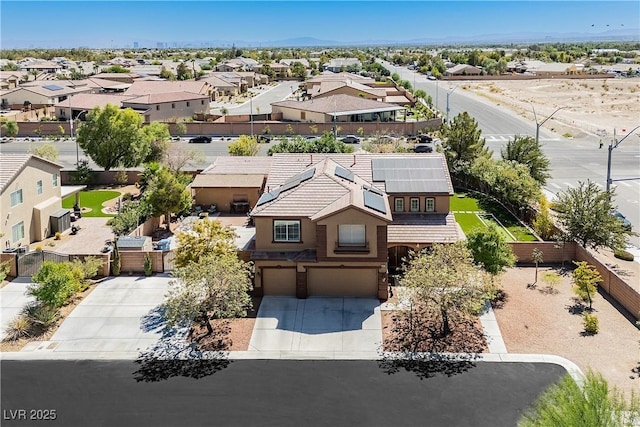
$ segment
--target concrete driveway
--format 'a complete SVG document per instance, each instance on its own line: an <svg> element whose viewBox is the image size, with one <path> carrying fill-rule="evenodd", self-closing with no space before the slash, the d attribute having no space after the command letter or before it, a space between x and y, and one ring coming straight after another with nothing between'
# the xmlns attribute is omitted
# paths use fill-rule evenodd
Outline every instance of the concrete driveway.
<svg viewBox="0 0 640 427"><path fill-rule="evenodd" d="M38 352L43 356L47 353L82 353L96 358L135 355L156 343L162 334L164 322L158 307L164 300L170 278L164 274L150 277L125 276L110 278L98 284L94 290L81 302L65 320L49 341L30 343L22 351Z"/></svg>
<svg viewBox="0 0 640 427"><path fill-rule="evenodd" d="M6 336L6 330L10 322L19 315L30 302L34 301L34 297L27 295L26 290L31 283L31 279L19 277L15 279L0 290L0 340Z"/></svg>
<svg viewBox="0 0 640 427"><path fill-rule="evenodd" d="M366 356L375 357L378 353L382 341L380 303L378 299L370 298L348 298L314 297L306 299L298 299L294 297L280 297L266 296L261 303L249 347L249 352L276 353L296 353L302 356L325 357L353 355L359 357Z"/></svg>

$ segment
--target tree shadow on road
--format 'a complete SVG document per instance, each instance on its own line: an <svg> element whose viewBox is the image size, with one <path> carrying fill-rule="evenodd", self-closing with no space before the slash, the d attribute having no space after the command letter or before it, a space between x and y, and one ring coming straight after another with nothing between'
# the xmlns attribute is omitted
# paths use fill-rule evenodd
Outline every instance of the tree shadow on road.
<svg viewBox="0 0 640 427"><path fill-rule="evenodd" d="M468 371L476 366L475 360L479 359L480 355L471 353L467 354L441 354L437 353L415 354L409 354L396 353L384 355L382 359L377 362L381 370L389 375L396 374L403 370L413 373L421 380L432 378L441 375L445 375L449 377L463 373Z"/></svg>
<svg viewBox="0 0 640 427"><path fill-rule="evenodd" d="M196 379L204 378L228 367L231 362L228 358L228 353L223 347L215 348L210 348L206 351L199 349L196 343L191 342L188 338L189 326L174 327L170 328L166 326L163 307L159 306L152 310L143 318L141 328L145 331L153 331L162 327L162 336L153 346L141 352L135 362L140 368L133 373L134 379L138 382L157 382L169 379L173 377L184 377Z"/></svg>

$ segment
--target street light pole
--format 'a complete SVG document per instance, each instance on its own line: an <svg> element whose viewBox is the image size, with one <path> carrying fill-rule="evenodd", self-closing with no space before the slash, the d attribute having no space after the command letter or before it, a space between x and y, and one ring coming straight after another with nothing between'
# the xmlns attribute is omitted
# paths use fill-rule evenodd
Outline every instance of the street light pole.
<svg viewBox="0 0 640 427"><path fill-rule="evenodd" d="M250 99L250 118L251 134L252 139L254 136L253 116L253 111L252 102L253 96L251 96Z"/></svg>
<svg viewBox="0 0 640 427"><path fill-rule="evenodd" d="M565 107L560 107L558 108L550 115L540 123L538 123L537 115L534 106L530 101L529 103L532 108L534 114L534 118L536 125L536 130L535 139L537 146L539 143L539 135L540 127L548 120L560 110L561 110Z"/></svg>
<svg viewBox="0 0 640 427"><path fill-rule="evenodd" d="M611 178L611 171L612 151L616 148L628 137L636 130L640 128L640 126L637 126L628 133L628 134L618 141L616 138L616 130L614 127L613 139L612 143L608 147L607 171L606 190L608 192L613 181Z"/></svg>
<svg viewBox="0 0 640 427"><path fill-rule="evenodd" d="M454 88L447 92L446 97L446 123L449 124L450 102L449 103L450 96L455 90L456 90L459 85L456 85Z"/></svg>

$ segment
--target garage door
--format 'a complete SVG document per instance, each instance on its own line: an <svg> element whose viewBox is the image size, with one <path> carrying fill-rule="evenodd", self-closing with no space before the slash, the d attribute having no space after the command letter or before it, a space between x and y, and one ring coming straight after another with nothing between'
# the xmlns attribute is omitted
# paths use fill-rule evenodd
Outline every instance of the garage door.
<svg viewBox="0 0 640 427"><path fill-rule="evenodd" d="M296 268L284 268L280 269L272 268L265 268L262 270L263 274L262 283L263 285L264 295L280 295L295 296L296 282Z"/></svg>
<svg viewBox="0 0 640 427"><path fill-rule="evenodd" d="M358 269L338 268L334 269L316 268L308 268L308 292L309 296L359 296L376 297L378 292L377 275L377 269Z"/></svg>

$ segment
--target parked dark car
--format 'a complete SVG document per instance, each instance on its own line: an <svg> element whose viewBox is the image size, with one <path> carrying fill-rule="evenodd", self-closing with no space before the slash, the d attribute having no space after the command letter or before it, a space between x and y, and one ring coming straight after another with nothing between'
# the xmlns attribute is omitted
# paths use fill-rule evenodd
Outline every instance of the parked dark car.
<svg viewBox="0 0 640 427"><path fill-rule="evenodd" d="M622 224L624 229L628 231L631 231L632 227L632 225L630 221L621 213L618 211L615 210L611 211L611 214L619 220L620 220Z"/></svg>
<svg viewBox="0 0 640 427"><path fill-rule="evenodd" d="M271 135L267 134L262 134L257 136L257 142L260 143L269 143L271 142L273 138Z"/></svg>
<svg viewBox="0 0 640 427"><path fill-rule="evenodd" d="M414 146L414 152L419 153L429 153L433 152L433 147L431 144L423 143L419 143Z"/></svg>
<svg viewBox="0 0 640 427"><path fill-rule="evenodd" d="M190 139L189 138L189 143L210 143L212 142L212 138L208 136L198 136Z"/></svg>
<svg viewBox="0 0 640 427"><path fill-rule="evenodd" d="M354 135L348 135L344 137L340 140L344 143L352 144L356 144L360 142L360 138L359 138Z"/></svg>

